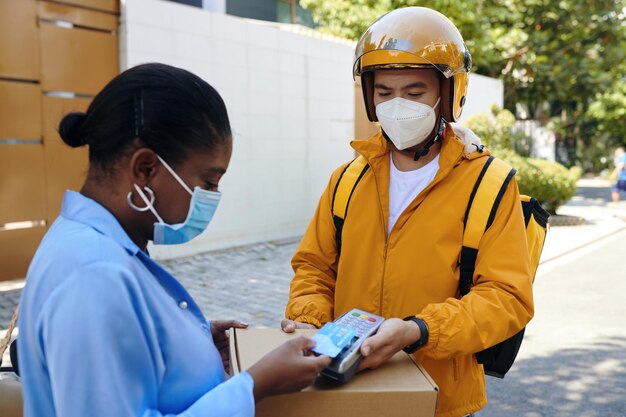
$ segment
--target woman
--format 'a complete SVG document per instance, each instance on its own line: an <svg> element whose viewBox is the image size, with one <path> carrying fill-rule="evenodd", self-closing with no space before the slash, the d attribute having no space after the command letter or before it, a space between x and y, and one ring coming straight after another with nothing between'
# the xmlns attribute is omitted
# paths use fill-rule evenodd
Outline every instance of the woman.
<svg viewBox="0 0 626 417"><path fill-rule="evenodd" d="M184 70L160 64L146 64L131 69L115 77L94 99L86 113L71 113L62 120L59 129L63 141L71 147L89 146L89 172L80 193L66 191L61 213L45 236L30 266L21 302L19 354L26 416L152 416L184 414L191 416L254 416L254 402L266 396L298 390L310 384L331 359L307 355L314 342L300 337L281 346L246 371L228 379L224 371L228 358L227 328L247 326L237 321L207 321L194 301L179 282L150 258L146 250L149 239L156 244L184 243L204 231L219 201L218 183L228 167L232 149L232 136L226 108L219 94L203 80Z"/></svg>

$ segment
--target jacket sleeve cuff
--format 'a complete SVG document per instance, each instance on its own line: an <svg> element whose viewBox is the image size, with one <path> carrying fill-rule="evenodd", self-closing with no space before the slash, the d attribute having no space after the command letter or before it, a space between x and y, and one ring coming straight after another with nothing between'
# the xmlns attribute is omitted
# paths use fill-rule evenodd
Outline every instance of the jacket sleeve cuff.
<svg viewBox="0 0 626 417"><path fill-rule="evenodd" d="M321 328L323 324L320 320L312 316L308 315L302 315L294 317L289 317L287 318L296 322L305 323L313 325L317 328Z"/></svg>
<svg viewBox="0 0 626 417"><path fill-rule="evenodd" d="M423 347L418 350L421 352L428 352L434 350L437 346L439 342L440 334L440 326L434 317L428 314L421 314L415 316L422 320L427 324L428 328L429 337L427 343Z"/></svg>

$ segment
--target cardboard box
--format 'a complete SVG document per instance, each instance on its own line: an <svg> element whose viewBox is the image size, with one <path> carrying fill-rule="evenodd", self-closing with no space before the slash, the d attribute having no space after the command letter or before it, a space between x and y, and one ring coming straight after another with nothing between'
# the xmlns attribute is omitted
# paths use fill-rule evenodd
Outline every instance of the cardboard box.
<svg viewBox="0 0 626 417"><path fill-rule="evenodd" d="M340 384L325 378L319 378L314 385L296 393L265 398L256 405L256 417L379 417L383 416L404 417L431 417L435 415L438 387L422 367L414 362L409 355L399 352L388 362L375 370L367 370L359 373L346 384ZM271 350L290 339L300 335L311 336L316 330L299 330L293 334L287 334L278 329L235 329L231 335L231 349L233 372L237 373L248 368Z"/></svg>
<svg viewBox="0 0 626 417"><path fill-rule="evenodd" d="M0 416L5 417L23 417L23 412L22 395L20 382L11 378L0 379Z"/></svg>

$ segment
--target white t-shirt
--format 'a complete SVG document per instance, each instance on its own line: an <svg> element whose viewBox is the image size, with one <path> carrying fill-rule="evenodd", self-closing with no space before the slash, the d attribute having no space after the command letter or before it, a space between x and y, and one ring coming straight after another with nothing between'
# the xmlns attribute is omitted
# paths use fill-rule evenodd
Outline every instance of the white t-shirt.
<svg viewBox="0 0 626 417"><path fill-rule="evenodd" d="M424 166L418 169L410 171L399 171L394 164L391 152L390 155L390 172L389 195L389 206L388 233L389 235L395 223L402 213L407 207L417 196L434 178L439 168L439 153L434 159Z"/></svg>

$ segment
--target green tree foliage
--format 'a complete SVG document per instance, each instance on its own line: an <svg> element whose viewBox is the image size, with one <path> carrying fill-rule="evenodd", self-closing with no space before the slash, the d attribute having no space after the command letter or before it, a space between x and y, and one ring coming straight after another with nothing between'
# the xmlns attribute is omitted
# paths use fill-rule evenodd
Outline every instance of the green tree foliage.
<svg viewBox="0 0 626 417"><path fill-rule="evenodd" d="M527 0L517 3L516 11L505 23L527 35L523 46L519 45L525 52L507 63L503 71L507 85L507 103L524 103L528 106L531 118L538 117L537 110L540 104L546 102L550 104L550 117L566 113L566 117L580 118L586 111L598 91L603 91L623 75L623 62L626 57L626 27L622 10L626 5L625 0L563 0L557 1Z"/></svg>
<svg viewBox="0 0 626 417"><path fill-rule="evenodd" d="M621 79L614 87L605 91L597 96L597 100L590 105L587 116L596 120L597 122L598 131L607 135L612 144L626 145L626 134L624 127L626 124L626 79Z"/></svg>
<svg viewBox="0 0 626 417"><path fill-rule="evenodd" d="M405 6L424 6L438 10L450 18L459 28L472 54L474 63L473 72L505 80L505 107L514 112L519 103L527 110L527 118L546 121L550 118L558 117L563 140L574 145L571 164L590 156L584 151L603 134L623 141L626 136L626 123L614 123L623 111L626 98L624 88L626 69L626 0L351 0L301 0L301 4L312 11L314 17L323 29L340 36L355 39L378 17L388 11Z"/></svg>
<svg viewBox="0 0 626 417"><path fill-rule="evenodd" d="M312 11L315 20L320 25L321 29L342 37L357 40L370 24L383 14L400 7L415 6L429 7L439 11L449 17L460 29L472 54L474 63L474 71L487 75L497 75L501 69L497 67L491 67L500 59L500 52L496 50L491 40L494 36L501 38L502 34L497 35L492 23L504 20L509 14L514 1L476 0L299 0L302 6ZM504 41L504 45L511 44Z"/></svg>

